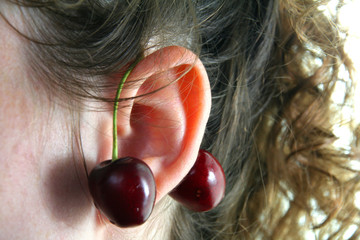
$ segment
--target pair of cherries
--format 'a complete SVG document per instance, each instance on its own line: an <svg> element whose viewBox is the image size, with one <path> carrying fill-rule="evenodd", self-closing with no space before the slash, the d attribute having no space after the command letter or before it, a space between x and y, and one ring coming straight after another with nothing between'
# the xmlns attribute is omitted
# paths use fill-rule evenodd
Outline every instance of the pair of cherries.
<svg viewBox="0 0 360 240"><path fill-rule="evenodd" d="M142 59L137 59L127 70L121 80L116 94L113 115L113 153L112 160L108 160L100 163L90 173L88 179L89 188L96 207L114 224L120 227L132 227L137 226L145 222L150 215L154 206L156 197L156 183L152 171L146 163L139 159L131 157L118 158L117 129L117 117L118 105L121 91L126 80L135 66ZM170 196L181 203L186 207L196 212L207 211L217 206L225 194L225 177L223 169L215 157L208 152L200 149L196 162L190 171L177 187L170 192Z"/></svg>
<svg viewBox="0 0 360 240"><path fill-rule="evenodd" d="M105 161L97 165L91 172L88 179L90 191L96 206L112 223L120 227L131 227L139 225L145 222L151 214L155 201L156 193L156 189L154 177L150 168L141 160L130 157L126 157L114 161L110 160ZM170 192L171 197L181 203L186 207L197 212L207 211L218 205L224 195L225 189L225 178L223 169L215 157L205 150L200 150L196 162L185 178L183 179L177 187Z"/></svg>

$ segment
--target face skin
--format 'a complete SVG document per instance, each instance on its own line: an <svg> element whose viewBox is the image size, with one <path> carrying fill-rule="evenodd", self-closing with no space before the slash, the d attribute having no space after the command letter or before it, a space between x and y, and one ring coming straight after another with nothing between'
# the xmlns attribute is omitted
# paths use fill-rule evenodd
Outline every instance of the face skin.
<svg viewBox="0 0 360 240"><path fill-rule="evenodd" d="M98 214L88 190L84 160L89 172L98 162L111 159L112 139L112 111L93 111L93 109L112 109L112 104L89 101L85 103L91 110L87 109L71 112L65 102L49 100L47 96L51 95L40 84L48 79L41 79L29 68L33 60L27 51L30 43L0 18L0 162L0 224L7 227L0 228L0 239L118 239L168 239L175 205L170 203L168 193L177 186L190 170L196 160L211 108L211 91L205 68L196 55L189 50L178 46L165 47L148 54L136 67L127 81L138 83L123 89L120 95L124 98L135 99L124 103L118 115L119 156L132 156L143 160L152 170L156 184L156 203L149 220L139 227L123 229L109 223ZM4 9L4 2L0 2L1 12L7 14L6 19L20 31L27 28L21 21L22 17L13 9ZM151 93L144 98L138 97L147 92ZM162 89L153 93L154 89Z"/></svg>
<svg viewBox="0 0 360 240"><path fill-rule="evenodd" d="M0 239L110 239L116 236L119 240L131 235L131 229L124 232L107 224L105 225L97 217L97 213L88 194L86 179L80 158L73 158L72 145L70 130L70 118L68 112L58 106L51 105L40 89L34 88L26 67L26 62L23 50L24 43L20 36L1 19L0 26L0 135L1 142L0 147L1 164L0 173L0 226ZM86 118L86 123L82 128L86 138L91 139L98 130L94 128L93 117L90 113ZM89 165L95 162L97 151L86 151L86 148L96 150L97 146L90 140L84 145Z"/></svg>
<svg viewBox="0 0 360 240"><path fill-rule="evenodd" d="M51 103L45 96L42 89L35 83L37 79L32 79L28 69L24 51L25 41L0 17L0 137L1 141L0 148L1 163L0 174L0 226L0 239L88 239L145 239L144 235L156 240L155 234L166 234L166 224L170 218L166 211L161 210L161 218L157 212L160 208L155 208L152 215L156 216L156 220L151 220L151 225L145 224L140 227L132 229L121 229L105 222L99 217L88 192L86 176L80 155L75 146L71 133L71 126L72 118L66 109ZM96 142L99 132L105 130L96 123L103 117L101 113L88 113L82 115L82 139L87 139L83 146L88 167L92 168L101 154L101 150ZM157 221L161 222L161 229L152 228ZM111 140L111 128L104 133L109 133L107 137ZM165 239L163 235L158 239Z"/></svg>
<svg viewBox="0 0 360 240"><path fill-rule="evenodd" d="M86 188L82 184L77 175L82 179L81 168L75 168L71 152L71 142L68 134L69 130L62 110L58 108L51 108L47 99L41 97L42 90L30 87L32 83L29 79L27 72L23 50L24 42L1 18L0 25L0 135L1 142L0 147L1 164L0 173L1 178L0 187L0 225L0 239L92 239L95 227L94 217L95 213L86 194Z"/></svg>

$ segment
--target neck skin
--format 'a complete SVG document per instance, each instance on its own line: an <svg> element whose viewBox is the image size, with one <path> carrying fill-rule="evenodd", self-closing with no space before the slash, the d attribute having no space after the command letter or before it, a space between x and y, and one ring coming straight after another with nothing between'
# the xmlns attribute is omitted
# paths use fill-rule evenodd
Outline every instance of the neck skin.
<svg viewBox="0 0 360 240"><path fill-rule="evenodd" d="M88 192L86 175L82 161L81 153L76 146L73 136L73 117L67 109L56 105L48 100L39 83L38 79L30 79L28 63L24 50L28 43L6 23L4 19L0 18L0 137L1 141L0 148L1 163L0 174L2 179L0 183L0 224L7 227L0 230L1 239L125 239L167 239L171 223L172 207L168 207L170 201L167 197L156 205L151 218L142 226L130 229L121 229L99 218ZM87 165L89 169L99 160L101 146L95 144L95 137L104 129L98 129L96 121L100 118L102 113L86 111L79 117L82 143ZM21 19L17 12L3 2L0 3L0 8L10 22L15 24L21 31L23 26L19 23L15 23L14 19Z"/></svg>

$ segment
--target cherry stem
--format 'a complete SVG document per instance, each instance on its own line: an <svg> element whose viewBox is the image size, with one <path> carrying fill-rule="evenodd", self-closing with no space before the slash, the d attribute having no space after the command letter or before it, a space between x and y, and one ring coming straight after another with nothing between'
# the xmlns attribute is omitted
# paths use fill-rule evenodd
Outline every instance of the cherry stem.
<svg viewBox="0 0 360 240"><path fill-rule="evenodd" d="M141 59L142 58L138 58L134 63L132 63L123 76L118 86L118 88L116 94L114 106L113 115L113 141L112 160L113 162L117 160L118 158L118 152L117 133L117 116L119 101L121 92L123 88L125 82L134 68Z"/></svg>

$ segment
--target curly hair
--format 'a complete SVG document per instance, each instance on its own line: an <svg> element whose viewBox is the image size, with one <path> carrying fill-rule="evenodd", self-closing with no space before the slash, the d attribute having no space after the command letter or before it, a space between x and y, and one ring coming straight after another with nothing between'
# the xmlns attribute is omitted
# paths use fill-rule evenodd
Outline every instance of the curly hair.
<svg viewBox="0 0 360 240"><path fill-rule="evenodd" d="M12 0L19 8L28 27L20 33L28 40L26 50L28 65L36 79L43 79L41 86L54 98L79 103L88 98L103 101L114 101L103 97L103 90L117 88L104 80L104 76L111 76L137 57L152 49L177 44L188 48L197 53L207 69L212 89L212 109L202 146L219 158L226 174L227 184L226 196L220 205L210 212L192 213L178 205L172 220L171 239L305 239L308 233L313 233L320 239L340 239L352 225L356 227L350 239L359 238L359 210L355 205L355 193L360 190L359 171L353 169L351 163L356 160L357 137L360 128L353 127L354 140L349 149L338 148L334 143L337 138L334 131L341 108L348 105L353 85L351 80L352 64L344 49L346 32L339 27L337 15L328 16L320 9L329 1L311 0L280 0L232 1L224 0L172 1L153 1L51 0ZM334 104L332 97L338 83L345 84L345 96L341 104ZM349 79L343 79L339 73L342 68L349 73ZM6 20L6 12L1 13ZM337 10L343 5L340 1Z"/></svg>

